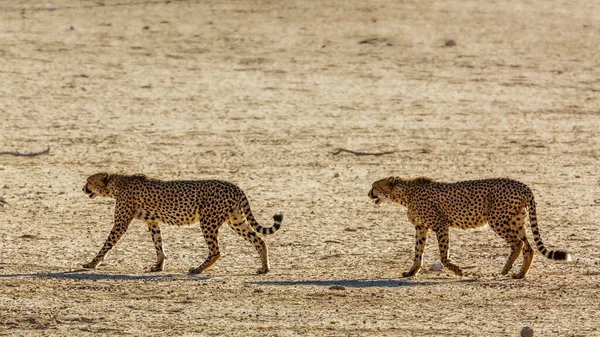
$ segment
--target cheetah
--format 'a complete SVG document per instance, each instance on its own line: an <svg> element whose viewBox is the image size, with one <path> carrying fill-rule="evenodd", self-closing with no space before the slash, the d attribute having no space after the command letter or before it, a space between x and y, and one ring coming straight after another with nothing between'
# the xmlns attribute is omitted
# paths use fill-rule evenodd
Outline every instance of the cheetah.
<svg viewBox="0 0 600 337"><path fill-rule="evenodd" d="M280 228L283 218L282 214L274 214L274 225L269 228L259 226L252 213L248 201L243 191L237 186L228 182L216 180L191 180L165 181L148 178L143 175L133 175L98 173L87 178L83 191L91 198L98 196L107 197L115 199L114 226L103 246L91 262L83 265L84 268L93 269L102 261L111 248L115 246L133 219L144 220L151 233L157 256L156 264L149 269L153 272L163 271L166 256L163 248L159 222L177 226L193 224L199 222L209 250L209 255L201 265L195 268L190 268L189 272L194 274L201 273L215 263L220 257L218 230L225 221L238 234L251 243L258 252L262 261L262 267L258 270L259 274L267 273L270 269L266 242L257 233L268 235L274 233Z"/></svg>
<svg viewBox="0 0 600 337"><path fill-rule="evenodd" d="M377 204L383 202L396 203L406 207L408 219L416 227L414 264L409 271L403 273L403 277L416 276L421 268L423 254L429 229L433 230L437 237L441 261L444 266L459 276L463 275L461 268L449 261L449 228L471 229L487 224L510 245L511 251L507 262L502 270L502 275L508 274L519 255L523 250L523 263L520 272L512 275L513 278L521 279L526 277L534 258L534 251L527 239L524 225L527 209L535 243L538 249L545 257L555 260L571 260L570 254L561 250L547 250L544 246L538 229L534 197L529 187L520 182L505 178L465 181L453 183L438 182L428 178L403 179L399 177L391 177L374 182L368 196Z"/></svg>

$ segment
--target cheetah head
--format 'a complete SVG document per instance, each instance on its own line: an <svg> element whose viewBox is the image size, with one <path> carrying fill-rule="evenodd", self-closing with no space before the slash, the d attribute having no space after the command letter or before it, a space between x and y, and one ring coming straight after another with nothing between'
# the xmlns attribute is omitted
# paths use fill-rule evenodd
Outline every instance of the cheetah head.
<svg viewBox="0 0 600 337"><path fill-rule="evenodd" d="M373 183L372 187L368 194L369 197L374 200L375 204L379 204L382 202L394 202L393 189L396 183L400 179L396 177L390 177L383 179L379 180Z"/></svg>
<svg viewBox="0 0 600 337"><path fill-rule="evenodd" d="M90 198L94 198L97 196L102 196L107 197L111 195L110 191L108 188L108 184L110 175L107 173L97 173L87 178L87 182L83 188L84 193L86 193Z"/></svg>

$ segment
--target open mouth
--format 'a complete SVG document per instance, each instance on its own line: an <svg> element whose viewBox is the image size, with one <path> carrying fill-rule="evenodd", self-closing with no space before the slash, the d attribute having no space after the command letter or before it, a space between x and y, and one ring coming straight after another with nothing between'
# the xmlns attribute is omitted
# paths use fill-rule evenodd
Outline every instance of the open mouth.
<svg viewBox="0 0 600 337"><path fill-rule="evenodd" d="M91 190L87 188L87 184L83 189L84 193L85 193L90 197L88 198L93 198L97 195L91 191Z"/></svg>
<svg viewBox="0 0 600 337"><path fill-rule="evenodd" d="M374 195L373 190L374 189L371 189L368 194L368 196L372 199L373 199L375 204L379 204L381 202L380 198Z"/></svg>

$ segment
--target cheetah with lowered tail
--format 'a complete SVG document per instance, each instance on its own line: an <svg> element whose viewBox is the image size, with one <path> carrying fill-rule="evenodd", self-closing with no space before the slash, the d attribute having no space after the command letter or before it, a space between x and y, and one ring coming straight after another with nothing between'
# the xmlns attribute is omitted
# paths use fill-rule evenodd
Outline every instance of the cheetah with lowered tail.
<svg viewBox="0 0 600 337"><path fill-rule="evenodd" d="M132 175L97 173L87 178L83 191L91 198L98 196L113 198L116 202L114 217L114 226L100 251L91 262L83 265L83 267L93 269L102 261L110 249L115 246L134 218L145 221L152 236L157 256L157 263L151 267L151 271L162 271L166 256L163 249L159 223L179 226L200 222L203 234L209 250L209 255L201 265L195 268L190 268L189 273L202 273L220 258L218 231L224 221L241 236L252 244L258 252L262 261L262 267L258 270L259 274L267 273L270 269L266 243L257 233L268 235L274 233L280 228L283 218L283 214L275 214L274 225L269 228L262 227L255 220L244 192L237 186L228 182L216 180L163 181L149 178L143 175Z"/></svg>
<svg viewBox="0 0 600 337"><path fill-rule="evenodd" d="M422 257L426 242L428 230L433 230L437 235L441 261L446 268L461 276L463 271L448 259L449 237L449 227L465 229L476 228L488 223L495 232L507 241L511 248L508 260L502 271L503 276L508 274L519 255L523 250L523 263L520 272L513 275L513 278L525 278L533 262L534 252L527 239L524 224L527 210L536 248L547 258L555 260L571 260L570 254L561 250L548 250L544 246L538 229L534 197L529 187L518 181L503 178L467 181L452 183L436 182L429 178L402 179L396 176L374 182L368 195L377 204L384 202L396 203L407 207L408 220L416 227L415 257L412 268L408 272L402 273L404 277L416 276L421 268Z"/></svg>

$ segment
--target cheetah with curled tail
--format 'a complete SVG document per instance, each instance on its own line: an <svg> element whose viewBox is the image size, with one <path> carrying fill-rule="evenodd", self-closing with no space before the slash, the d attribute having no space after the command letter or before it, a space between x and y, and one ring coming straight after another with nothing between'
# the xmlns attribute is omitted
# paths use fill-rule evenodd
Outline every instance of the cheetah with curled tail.
<svg viewBox="0 0 600 337"><path fill-rule="evenodd" d="M549 259L570 261L570 254L561 250L547 250L544 246L538 229L534 197L529 187L518 181L503 178L468 181L453 183L436 182L429 178L402 179L398 177L391 177L374 182L368 195L377 204L384 202L397 203L407 207L408 220L416 227L415 257L412 268L408 272L402 273L404 277L417 276L422 264L422 257L426 242L428 230L433 230L437 235L441 261L446 268L461 276L463 271L448 259L449 238L448 234L450 226L465 229L476 228L488 223L495 232L507 241L511 248L508 260L502 271L503 276L508 274L519 255L523 250L523 264L519 273L513 275L514 278L525 278L534 259L534 251L527 239L524 225L527 209L535 244L540 252Z"/></svg>
<svg viewBox="0 0 600 337"><path fill-rule="evenodd" d="M258 274L267 273L270 269L266 242L257 233L268 235L274 233L280 228L283 218L283 214L275 214L274 219L274 226L266 228L259 225L252 214L248 201L243 191L232 183L216 180L165 181L147 178L143 175L130 175L98 173L87 178L83 191L91 198L98 196L113 198L116 202L114 217L114 226L100 251L91 262L83 265L84 268L95 268L104 258L110 249L115 246L134 218L145 221L152 236L157 255L157 261L150 271L162 271L166 256L163 249L159 222L178 226L200 222L203 234L209 250L208 258L198 268L190 268L189 273L201 273L220 258L218 231L221 225L225 222L241 236L252 244L258 252L262 261L262 267L258 270Z"/></svg>

